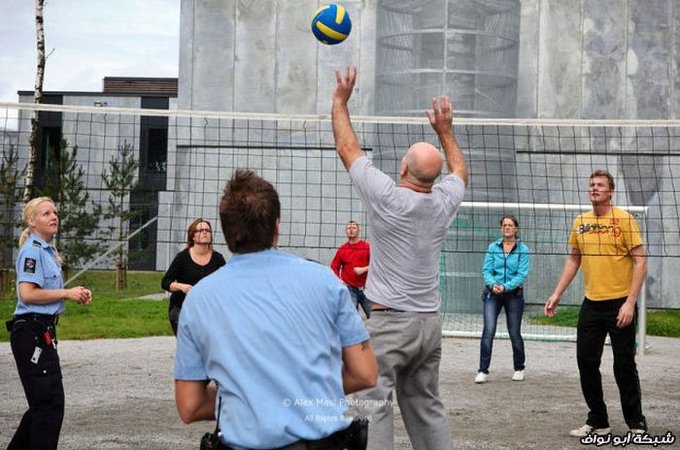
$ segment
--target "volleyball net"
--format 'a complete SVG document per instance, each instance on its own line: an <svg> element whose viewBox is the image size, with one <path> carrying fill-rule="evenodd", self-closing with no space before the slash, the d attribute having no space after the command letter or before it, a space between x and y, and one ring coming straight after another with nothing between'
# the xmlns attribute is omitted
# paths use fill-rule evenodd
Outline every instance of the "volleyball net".
<svg viewBox="0 0 680 450"><path fill-rule="evenodd" d="M85 209L92 211L109 203L114 192L106 184L112 165L128 147L137 165L134 174L136 185L122 198L122 206L131 213L124 222L101 213L95 230L82 239L100 245L98 251L79 262L78 267L113 268L116 245L126 248L128 268L164 271L185 242L187 226L197 217L212 221L217 249L229 255L219 228L217 206L225 183L236 168L251 168L276 186L282 205L280 248L327 265L345 239L344 224L351 219L362 224L362 233L370 242L372 230L361 201L335 151L330 116L297 116L0 103L0 124L3 161L16 154L15 166L20 173L28 162L31 119L36 109L40 110L42 148L38 160L35 183L38 191L48 181L60 157L76 148L72 158L83 170L81 176L88 198ZM440 264L443 321L447 330L474 335L481 333L482 262L489 243L500 236L499 221L503 214L514 214L520 222L521 238L531 249L532 269L524 287L528 310L525 334L540 336L573 336L574 331L534 324L530 317L542 314L542 305L559 277L568 251L567 236L574 217L590 207L587 190L590 173L603 168L614 174L616 185L614 203L635 215L641 224L649 258L649 274L646 280L645 297L648 307L679 308L675 273L680 260L680 225L676 184L680 162L680 122L500 120L454 119L454 130L468 162L470 176L464 202L449 229ZM379 168L396 180L400 161L409 145L420 140L440 146L424 114L423 118L355 117L351 118L361 146ZM19 231L11 225L21 216L19 203L9 209L6 191L1 190L3 230ZM578 305L582 298L582 282L578 277L562 298L562 305ZM14 189L23 189L23 179L19 177ZM5 167L4 182L12 176ZM62 236L62 247L70 236Z"/></svg>

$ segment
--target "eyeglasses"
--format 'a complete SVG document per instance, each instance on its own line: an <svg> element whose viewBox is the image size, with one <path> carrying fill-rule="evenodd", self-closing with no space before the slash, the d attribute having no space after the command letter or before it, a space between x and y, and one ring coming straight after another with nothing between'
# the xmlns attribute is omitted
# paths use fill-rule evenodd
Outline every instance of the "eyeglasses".
<svg viewBox="0 0 680 450"><path fill-rule="evenodd" d="M207 233L211 233L211 229L207 228L200 228L202 229L197 229L193 232L195 233L199 233L203 232Z"/></svg>

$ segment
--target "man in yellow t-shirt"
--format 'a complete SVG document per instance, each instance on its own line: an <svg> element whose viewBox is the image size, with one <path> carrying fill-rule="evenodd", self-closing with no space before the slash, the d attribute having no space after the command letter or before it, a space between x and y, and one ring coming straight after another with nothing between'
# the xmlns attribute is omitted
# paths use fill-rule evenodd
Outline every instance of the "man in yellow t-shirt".
<svg viewBox="0 0 680 450"><path fill-rule="evenodd" d="M620 394L624 418L632 433L644 433L647 429L646 419L642 413L639 378L635 361L635 320L636 304L647 270L646 256L638 224L635 218L628 213L612 205L611 200L614 190L614 181L612 175L603 169L591 173L589 185L589 195L593 209L578 216L574 221L568 242L571 250L558 283L545 304L544 311L547 316L553 317L562 295L581 267L585 286L585 297L580 311L577 329L577 356L582 392L589 410L585 426L570 431L571 436L582 437L591 434L606 434L611 432L601 381L600 366L606 335L609 334L614 358L614 374Z"/></svg>

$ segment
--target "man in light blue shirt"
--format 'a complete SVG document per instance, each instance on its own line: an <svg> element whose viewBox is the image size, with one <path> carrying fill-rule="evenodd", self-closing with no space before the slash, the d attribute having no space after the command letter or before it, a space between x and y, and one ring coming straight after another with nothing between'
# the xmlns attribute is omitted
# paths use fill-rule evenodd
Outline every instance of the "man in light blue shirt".
<svg viewBox="0 0 680 450"><path fill-rule="evenodd" d="M345 394L374 386L377 378L377 364L368 340L368 334L351 302L349 293L329 269L319 264L276 250L279 231L280 205L274 186L250 171L238 170L227 184L220 206L221 225L228 245L234 255L227 265L202 280L187 295L179 321L175 370L176 401L180 417L187 423L218 418L221 448L246 449L269 449L311 443L318 449L346 449L351 419L345 417L347 406Z"/></svg>

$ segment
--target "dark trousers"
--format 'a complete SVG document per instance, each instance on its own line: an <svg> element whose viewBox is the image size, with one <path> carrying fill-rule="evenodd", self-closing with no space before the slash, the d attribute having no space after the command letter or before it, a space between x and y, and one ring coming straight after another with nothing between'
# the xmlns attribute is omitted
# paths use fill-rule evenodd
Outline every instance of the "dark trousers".
<svg viewBox="0 0 680 450"><path fill-rule="evenodd" d="M180 314L181 310L181 305L176 305L170 302L168 310L168 319L174 335L177 336L178 324Z"/></svg>
<svg viewBox="0 0 680 450"><path fill-rule="evenodd" d="M577 359L580 375L581 388L589 411L586 423L596 428L609 427L607 408L604 400L600 368L601 361L606 335L610 336L614 362L613 371L620 395L624 418L629 428L636 429L646 429L646 420L642 413L640 384L635 361L636 345L635 320L622 329L616 326L619 308L625 302L625 298L603 301L592 301L585 298L580 311L577 332Z"/></svg>
<svg viewBox="0 0 680 450"><path fill-rule="evenodd" d="M46 450L57 449L58 442L64 414L64 394L59 357L55 347L46 343L43 329L39 325L30 321L23 320L14 322L10 336L11 347L28 404L28 409L24 414L18 427L9 445L7 450ZM50 327L51 336L56 338L54 328ZM36 353L40 353L36 360Z"/></svg>
<svg viewBox="0 0 680 450"><path fill-rule="evenodd" d="M354 305L357 309L360 305L367 318L369 319L372 307L372 302L366 297L362 288L347 285L349 291L353 301Z"/></svg>

